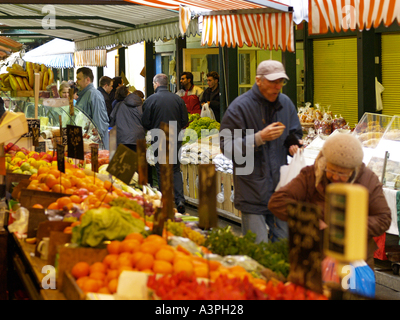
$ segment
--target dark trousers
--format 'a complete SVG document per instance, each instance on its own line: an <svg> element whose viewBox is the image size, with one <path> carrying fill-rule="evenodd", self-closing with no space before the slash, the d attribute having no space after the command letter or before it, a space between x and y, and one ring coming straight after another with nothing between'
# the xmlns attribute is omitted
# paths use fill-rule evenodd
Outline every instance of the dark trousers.
<svg viewBox="0 0 400 320"><path fill-rule="evenodd" d="M177 206L180 202L184 203L185 201L183 187L183 180L179 160L177 164L173 164L173 179L174 197L175 203ZM159 182L159 188L162 194L163 192L162 188L161 190L161 185L160 180L161 182L162 177L160 177L160 167L159 163L156 163L155 165L157 173L157 177Z"/></svg>

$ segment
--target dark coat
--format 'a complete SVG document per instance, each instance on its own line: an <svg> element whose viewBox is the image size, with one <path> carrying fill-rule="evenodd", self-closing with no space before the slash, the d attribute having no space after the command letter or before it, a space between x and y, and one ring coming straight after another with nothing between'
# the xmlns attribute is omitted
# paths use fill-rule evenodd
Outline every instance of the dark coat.
<svg viewBox="0 0 400 320"><path fill-rule="evenodd" d="M101 87L98 87L98 89L102 94L104 98L106 106L108 117L110 118L111 113L112 109L112 104L111 106L112 100L110 98L109 94Z"/></svg>
<svg viewBox="0 0 400 320"><path fill-rule="evenodd" d="M142 105L143 103L140 97L135 94L131 93L122 101L117 103L115 107L112 111L110 121L110 126L117 126L117 145L121 143L124 144L135 144L138 139L145 139L145 131L141 123L142 111Z"/></svg>
<svg viewBox="0 0 400 320"><path fill-rule="evenodd" d="M143 105L143 109L142 124L145 129L150 130L154 128L160 128L160 123L163 122L169 124L170 121L177 121L177 134L188 124L188 112L185 103L181 97L176 94L169 92L166 86L159 86L155 91L155 93L149 96L145 101Z"/></svg>
<svg viewBox="0 0 400 320"><path fill-rule="evenodd" d="M234 175L234 206L243 213L268 214L268 202L280 179L280 166L287 164L288 148L283 145L290 132L294 133L298 139L302 139L302 130L295 107L289 97L281 93L272 107L260 92L258 86L254 83L252 89L241 95L232 102L223 117L220 129L220 146L224 155L233 161ZM278 121L282 122L286 127L283 133L279 138L256 147L255 142L255 134L270 124ZM233 139L234 129L241 129L244 136ZM237 172L245 168L251 170L242 174ZM246 156L246 162L239 164L244 160L239 158ZM247 145L250 154L245 154ZM249 128L254 132L245 132Z"/></svg>
<svg viewBox="0 0 400 320"><path fill-rule="evenodd" d="M213 92L210 87L206 89L203 94L202 99L200 102L201 104L210 101L209 107L213 110L215 117L217 122L220 122L220 95L219 84L216 89Z"/></svg>

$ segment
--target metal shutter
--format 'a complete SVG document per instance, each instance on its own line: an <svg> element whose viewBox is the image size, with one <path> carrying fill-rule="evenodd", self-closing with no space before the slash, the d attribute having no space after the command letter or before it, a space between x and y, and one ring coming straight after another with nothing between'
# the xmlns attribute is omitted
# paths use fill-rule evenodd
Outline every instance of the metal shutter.
<svg viewBox="0 0 400 320"><path fill-rule="evenodd" d="M323 108L329 105L333 116L338 115L342 115L352 128L358 123L357 62L357 40L355 36L350 38L316 40L313 41L314 55L314 104L319 103Z"/></svg>
<svg viewBox="0 0 400 320"><path fill-rule="evenodd" d="M382 93L382 99L383 107L382 114L389 115L400 115L400 41L400 34L382 34L382 83L384 90Z"/></svg>

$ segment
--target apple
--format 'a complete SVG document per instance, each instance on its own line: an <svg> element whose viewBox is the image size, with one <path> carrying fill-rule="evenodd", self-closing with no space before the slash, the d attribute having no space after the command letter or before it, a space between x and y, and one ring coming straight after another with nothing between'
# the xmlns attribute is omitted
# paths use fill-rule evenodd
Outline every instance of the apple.
<svg viewBox="0 0 400 320"><path fill-rule="evenodd" d="M42 152L39 153L40 160L41 159L43 159L41 158L45 155L47 155L47 153L42 151Z"/></svg>
<svg viewBox="0 0 400 320"><path fill-rule="evenodd" d="M24 153L26 155L30 154L29 153L29 149L28 151L27 149L23 147L23 148L20 149L20 151Z"/></svg>
<svg viewBox="0 0 400 320"><path fill-rule="evenodd" d="M20 169L23 171L29 171L31 167L29 163L25 162L20 165Z"/></svg>
<svg viewBox="0 0 400 320"><path fill-rule="evenodd" d="M21 169L19 168L17 169L15 169L11 172L13 173L17 173L22 174L23 173Z"/></svg>
<svg viewBox="0 0 400 320"><path fill-rule="evenodd" d="M14 150L9 150L8 153L11 157L14 157L16 153Z"/></svg>
<svg viewBox="0 0 400 320"><path fill-rule="evenodd" d="M82 196L86 196L89 195L89 191L85 188L81 188L79 189L78 190L78 195L82 197Z"/></svg>
<svg viewBox="0 0 400 320"><path fill-rule="evenodd" d="M15 156L21 158L22 159L26 159L26 156L24 152L20 151L18 151Z"/></svg>
<svg viewBox="0 0 400 320"><path fill-rule="evenodd" d="M27 160L22 160L18 162L17 165L17 166L21 167L26 161Z"/></svg>

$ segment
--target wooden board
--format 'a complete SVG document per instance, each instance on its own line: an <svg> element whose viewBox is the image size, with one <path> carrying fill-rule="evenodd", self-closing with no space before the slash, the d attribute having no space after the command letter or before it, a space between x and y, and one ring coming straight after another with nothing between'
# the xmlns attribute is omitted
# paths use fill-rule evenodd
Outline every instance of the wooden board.
<svg viewBox="0 0 400 320"><path fill-rule="evenodd" d="M19 200L21 193L22 190L27 188L29 185L31 181L30 180L24 179L25 180L21 180L14 188L11 194L11 197L14 199ZM11 186L10 187L11 189Z"/></svg>
<svg viewBox="0 0 400 320"><path fill-rule="evenodd" d="M6 176L6 191L10 192L14 182L20 183L22 180L28 180L29 182L29 175L23 174L13 173L9 171L7 171Z"/></svg>
<svg viewBox="0 0 400 320"><path fill-rule="evenodd" d="M70 243L72 236L71 234L67 234L63 232L59 231L50 231L50 237L49 246L48 259L47 261L48 265L55 265L56 255L58 251L59 246L64 245L67 243Z"/></svg>
<svg viewBox="0 0 400 320"><path fill-rule="evenodd" d="M22 189L21 192L20 202L22 206L26 208L30 208L35 204L40 204L47 208L51 203L64 196L69 196L71 195L65 194L52 192L48 192L35 190L26 189Z"/></svg>
<svg viewBox="0 0 400 320"><path fill-rule="evenodd" d="M90 265L96 262L101 262L108 253L107 249L103 249L80 247L74 248L65 246L61 246L59 249L58 267L57 280L57 288L61 288L63 291L63 287L64 273L67 271L71 271L73 266L77 263L82 261L86 262Z"/></svg>
<svg viewBox="0 0 400 320"><path fill-rule="evenodd" d="M39 224L42 222L48 221L48 218L46 214L45 216L45 212L44 209L34 208L29 208L28 228L27 233L27 237L30 238L36 237L38 229Z"/></svg>
<svg viewBox="0 0 400 320"><path fill-rule="evenodd" d="M84 300L86 299L86 295L84 291L78 286L74 278L69 271L65 271L63 277L63 282L62 280L63 285L61 290L67 300Z"/></svg>
<svg viewBox="0 0 400 320"><path fill-rule="evenodd" d="M195 165L191 164L189 164L188 167L188 174L189 192L189 197L194 199L195 197L195 177L194 173Z"/></svg>
<svg viewBox="0 0 400 320"><path fill-rule="evenodd" d="M39 223L39 224L36 237L37 239L35 251L35 255L40 258L40 254L37 249L38 244L39 244L43 237L50 237L50 232L53 231L63 231L64 229L72 224L71 222L57 221L47 221Z"/></svg>

